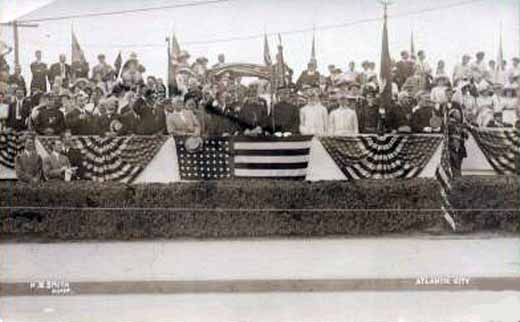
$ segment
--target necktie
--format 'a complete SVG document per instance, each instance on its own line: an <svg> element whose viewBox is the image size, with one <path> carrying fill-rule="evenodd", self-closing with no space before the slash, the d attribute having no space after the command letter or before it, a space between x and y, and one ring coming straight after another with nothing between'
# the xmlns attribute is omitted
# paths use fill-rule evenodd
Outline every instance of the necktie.
<svg viewBox="0 0 520 322"><path fill-rule="evenodd" d="M21 100L17 100L16 113L16 119L19 120L22 118L21 115L21 108L22 102Z"/></svg>

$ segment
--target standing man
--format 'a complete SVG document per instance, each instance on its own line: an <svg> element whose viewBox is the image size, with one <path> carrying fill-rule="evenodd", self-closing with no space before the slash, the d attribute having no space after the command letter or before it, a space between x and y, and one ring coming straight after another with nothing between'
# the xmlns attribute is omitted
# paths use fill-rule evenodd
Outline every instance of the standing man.
<svg viewBox="0 0 520 322"><path fill-rule="evenodd" d="M408 52L409 51L402 51L401 54L401 60L396 63L396 78L395 80L400 90L406 81L406 80L414 74L414 69L415 67L413 61L410 60L410 56Z"/></svg>
<svg viewBox="0 0 520 322"><path fill-rule="evenodd" d="M216 68L220 67L225 64L225 55L223 54L219 54L218 56L218 60L217 64L213 65L212 68Z"/></svg>
<svg viewBox="0 0 520 322"><path fill-rule="evenodd" d="M66 55L62 53L59 57L59 62L56 63L51 66L49 72L49 83L51 84L51 88L54 83L56 79L56 77L60 77L62 81L62 85L63 87L67 87L71 79L72 74L71 73L71 66L67 64L66 63Z"/></svg>
<svg viewBox="0 0 520 322"><path fill-rule="evenodd" d="M320 99L320 93L318 88L313 88L309 90L309 100L308 104L301 108L300 113L300 124L299 128L301 134L306 135L313 135L322 136L327 134L328 124L328 113L326 108L321 104Z"/></svg>
<svg viewBox="0 0 520 322"><path fill-rule="evenodd" d="M317 65L315 61L311 59L311 63L310 61L307 66L307 70L303 71L301 75L299 77L296 83L296 85L297 89L301 91L302 90L306 87L318 87L320 82L320 74L317 70Z"/></svg>
<svg viewBox="0 0 520 322"><path fill-rule="evenodd" d="M24 95L24 91L21 87L16 90L14 101L9 105L8 111L7 122L7 127L15 130L16 131L24 131L28 129L28 117L30 116L32 107L31 103Z"/></svg>
<svg viewBox="0 0 520 322"><path fill-rule="evenodd" d="M471 76L471 68L469 64L471 58L470 56L465 54L462 58L462 62L460 64L456 65L454 69L452 79L454 87L455 86L457 86L459 82L465 79L469 80Z"/></svg>
<svg viewBox="0 0 520 322"><path fill-rule="evenodd" d="M22 89L25 97L27 94L27 89L25 80L21 74L21 67L20 65L16 65L13 74L9 76L8 80L8 84L13 85L17 85L17 89Z"/></svg>
<svg viewBox="0 0 520 322"><path fill-rule="evenodd" d="M266 127L271 133L275 133L280 132L284 133L288 132L292 134L297 134L299 131L299 123L300 121L299 110L295 103L291 98L291 88L283 88L278 90L277 94L278 98L278 102L274 106L273 110L271 111L272 115L266 119ZM272 128L272 117L274 119L275 129Z"/></svg>
<svg viewBox="0 0 520 322"><path fill-rule="evenodd" d="M329 134L332 136L344 136L355 135L359 133L359 127L358 120L354 105L355 101L355 96L350 96L343 92L339 93L339 107L331 112L329 118Z"/></svg>
<svg viewBox="0 0 520 322"><path fill-rule="evenodd" d="M476 55L476 61L472 64L471 65L471 75L476 83L478 84L486 75L488 70L486 64L484 60L485 56L485 52L479 51Z"/></svg>
<svg viewBox="0 0 520 322"><path fill-rule="evenodd" d="M43 172L43 162L41 157L37 154L35 146L35 142L33 137L27 137L25 143L24 152L16 156L15 163L15 169L17 177L19 182L30 184L33 184L41 182L43 178L42 176Z"/></svg>
<svg viewBox="0 0 520 322"><path fill-rule="evenodd" d="M115 74L115 72L112 66L111 65L106 63L106 56L103 54L99 54L98 57L98 63L97 65L93 67L92 74L92 79L99 79L103 82L106 82L111 80Z"/></svg>
<svg viewBox="0 0 520 322"><path fill-rule="evenodd" d="M47 92L47 83L48 69L47 65L42 60L42 53L39 49L35 53L36 60L31 64L32 79L31 82L31 95L37 90L43 92Z"/></svg>

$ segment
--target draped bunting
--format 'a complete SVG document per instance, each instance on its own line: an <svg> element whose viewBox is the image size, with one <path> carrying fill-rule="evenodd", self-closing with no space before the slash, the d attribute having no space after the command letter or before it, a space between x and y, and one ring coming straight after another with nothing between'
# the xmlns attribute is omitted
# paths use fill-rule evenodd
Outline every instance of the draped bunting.
<svg viewBox="0 0 520 322"><path fill-rule="evenodd" d="M23 151L24 147L24 141L21 135L17 134L13 132L0 132L0 165L4 166L10 169L15 169L15 159L17 154Z"/></svg>
<svg viewBox="0 0 520 322"><path fill-rule="evenodd" d="M495 129L470 127L470 131L477 144L492 167L499 174L519 174L520 144L519 131L516 129Z"/></svg>
<svg viewBox="0 0 520 322"><path fill-rule="evenodd" d="M331 157L345 175L348 180L369 179L412 178L418 176L431 159L443 139L441 135L398 135L384 136L369 135L365 136L345 137L324 137L319 139Z"/></svg>
<svg viewBox="0 0 520 322"><path fill-rule="evenodd" d="M73 137L75 148L79 149L83 157L83 164L85 168L85 179L99 182L112 181L131 183L150 162L166 140L166 136L138 136L116 137L82 136ZM52 149L52 145L56 137L38 137L39 140L49 153Z"/></svg>

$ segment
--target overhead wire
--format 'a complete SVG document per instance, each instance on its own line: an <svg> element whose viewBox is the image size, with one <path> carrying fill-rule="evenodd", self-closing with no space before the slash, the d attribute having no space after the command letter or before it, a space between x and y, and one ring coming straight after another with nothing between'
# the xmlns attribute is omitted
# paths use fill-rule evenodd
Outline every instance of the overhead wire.
<svg viewBox="0 0 520 322"><path fill-rule="evenodd" d="M345 28L368 23L382 21L383 17L371 17L335 24L316 26L312 26L296 29L275 32L263 33L258 33L249 35L220 38L205 40L185 41L182 45L193 46L204 45L229 42L250 40L257 39L267 36L300 34L315 31L324 31ZM485 1L486 0L467 0L449 4L405 12L397 14L389 14L388 18L401 18L425 13L454 8ZM107 48L162 48L166 45L163 43L149 43L147 44L113 44L109 45L89 44L85 45L94 47L97 46ZM215 0L211 1L201 1L190 4L211 4L222 2L237 1L235 0ZM155 10L160 7L147 8L128 10L124 10L134 12L137 10ZM49 19L65 19L62 17L50 17ZM107 15L112 13L107 12L105 13L98 13L98 15ZM33 22L36 20L24 20L24 22ZM188 6L189 4L183 4L177 6ZM119 14L125 11L118 11Z"/></svg>

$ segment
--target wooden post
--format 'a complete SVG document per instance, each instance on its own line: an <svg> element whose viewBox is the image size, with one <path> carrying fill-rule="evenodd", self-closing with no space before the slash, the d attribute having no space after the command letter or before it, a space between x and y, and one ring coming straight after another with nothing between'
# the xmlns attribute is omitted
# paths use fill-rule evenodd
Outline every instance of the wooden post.
<svg viewBox="0 0 520 322"><path fill-rule="evenodd" d="M18 21L14 20L13 21L6 23L4 23L0 24L0 25L7 26L11 26L13 27L14 49L14 63L16 67L20 64L19 51L19 36L18 27L29 27L34 28L38 27L38 24L33 24L17 22Z"/></svg>

